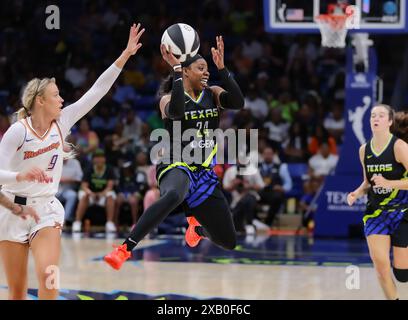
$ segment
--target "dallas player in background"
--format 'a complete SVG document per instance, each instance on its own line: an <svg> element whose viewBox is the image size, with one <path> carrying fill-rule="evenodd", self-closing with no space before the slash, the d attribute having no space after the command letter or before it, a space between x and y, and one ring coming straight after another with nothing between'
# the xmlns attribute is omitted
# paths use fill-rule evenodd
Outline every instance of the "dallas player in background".
<svg viewBox="0 0 408 320"><path fill-rule="evenodd" d="M157 178L161 195L159 199L145 211L123 244L105 257L105 261L115 269L119 269L130 256L132 251L140 241L170 213L182 203L187 205L186 211L189 216L187 219L189 224L186 234L186 242L192 247L196 246L203 237L207 237L219 246L231 250L236 246L236 234L229 206L218 184L218 179L212 168L218 147L212 137L207 137L208 130L214 130L218 128L219 122L219 113L222 108L241 109L244 105L244 99L240 88L224 65L224 44L221 36L216 38L217 48L211 48L213 60L219 72L225 90L218 86L207 87L209 76L207 62L198 54L191 57L181 64L177 58L171 53L170 49L161 44L161 53L164 60L171 66L174 71L173 75L162 84L160 107L165 126L172 142L157 169ZM185 148L193 142L202 146L202 158L197 162L187 164L183 158L180 162L173 158L173 148ZM173 127L176 122L180 122L182 134L189 129L196 130L195 135L200 141L181 141L181 137L173 136ZM194 114L201 114L200 118Z"/></svg>
<svg viewBox="0 0 408 320"><path fill-rule="evenodd" d="M368 199L366 211L363 219L365 236L366 236L370 254L381 286L385 295L389 299L398 299L397 289L391 274L391 266L395 277L399 282L408 282L408 179L408 128L407 124L408 114L398 113L395 117L392 108L387 105L377 105L372 108L370 122L373 137L370 142L361 146L359 152L361 162L363 167L364 181L356 190L348 194L347 200L350 207L360 197L367 193ZM393 246L393 266L390 260L390 251Z"/></svg>
<svg viewBox="0 0 408 320"><path fill-rule="evenodd" d="M47 286L47 277L50 277L48 266L59 266L61 229L64 217L64 209L60 202L55 198L61 176L64 154L64 141L72 126L95 106L109 90L117 78L128 59L138 51L141 46L139 40L144 31L139 24L131 26L127 47L116 61L97 79L95 83L85 95L76 102L62 109L63 100L60 96L54 79L32 79L25 88L22 97L23 107L18 113L19 121L13 124L4 135L0 145L0 168L16 172L28 167L35 166L45 170L52 180L51 184L40 184L31 182L19 183L10 182L3 185L2 191L7 198L15 203L23 206L30 205L37 211L40 219L37 224L29 220L24 221L15 216L10 214L8 210L0 207L0 252L6 274L9 290L9 299L25 299L27 291L27 268L29 248L32 249L39 286L38 295L39 299L56 299L58 295L58 284Z"/></svg>

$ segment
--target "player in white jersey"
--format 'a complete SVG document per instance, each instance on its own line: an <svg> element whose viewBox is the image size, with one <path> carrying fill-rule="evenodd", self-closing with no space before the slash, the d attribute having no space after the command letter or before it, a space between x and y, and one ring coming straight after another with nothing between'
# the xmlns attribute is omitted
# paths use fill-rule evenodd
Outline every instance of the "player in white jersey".
<svg viewBox="0 0 408 320"><path fill-rule="evenodd" d="M5 196L16 204L32 206L37 212L40 218L38 224L31 219L23 220L11 214L7 209L0 207L0 253L7 279L9 290L9 299L25 299L27 291L27 265L29 248L31 248L35 263L37 277L39 282L38 297L42 299L56 299L58 295L58 289L57 276L60 252L61 228L63 224L64 209L60 202L55 198L62 171L64 151L64 140L69 133L72 126L95 106L109 90L117 78L128 59L138 51L141 46L139 40L144 31L134 24L130 30L128 45L121 55L97 80L87 93L76 102L62 109L63 100L60 95L54 78L34 79L29 82L24 90L22 98L23 107L18 113L18 121L12 125L4 135L0 144L0 169L15 171L20 171L24 168L36 166L44 170L52 180L51 184L25 183L5 183L2 190Z"/></svg>

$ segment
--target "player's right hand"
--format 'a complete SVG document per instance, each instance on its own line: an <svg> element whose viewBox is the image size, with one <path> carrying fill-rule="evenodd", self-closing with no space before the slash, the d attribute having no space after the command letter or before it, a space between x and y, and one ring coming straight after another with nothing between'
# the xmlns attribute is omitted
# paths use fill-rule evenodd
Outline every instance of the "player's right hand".
<svg viewBox="0 0 408 320"><path fill-rule="evenodd" d="M347 202L349 206L352 206L357 199L356 193L354 192L350 192L347 196Z"/></svg>
<svg viewBox="0 0 408 320"><path fill-rule="evenodd" d="M34 167L24 172L19 173L16 178L17 182L22 182L24 181L29 182L33 182L48 183L52 182L52 179L48 176L46 175L45 171L36 167Z"/></svg>
<svg viewBox="0 0 408 320"><path fill-rule="evenodd" d="M163 44L160 45L160 50L163 58L172 68L177 65L179 65L181 64L179 60L173 54L170 49L171 49L170 46L167 47Z"/></svg>

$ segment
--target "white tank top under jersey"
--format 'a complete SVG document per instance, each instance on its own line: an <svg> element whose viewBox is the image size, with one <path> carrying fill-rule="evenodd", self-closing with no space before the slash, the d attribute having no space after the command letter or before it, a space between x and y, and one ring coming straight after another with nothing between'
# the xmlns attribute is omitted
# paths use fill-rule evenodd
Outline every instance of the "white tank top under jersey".
<svg viewBox="0 0 408 320"><path fill-rule="evenodd" d="M32 127L31 121L30 117L19 121L13 124L4 135L0 143L0 184L3 184L2 190L7 191L19 196L26 197L47 197L54 196L57 192L62 172L63 160L63 142L65 138L69 133L72 126L93 108L109 90L119 75L121 70L113 64L101 75L89 91L76 102L66 107L62 110L60 118L52 123L50 127L42 137L38 135ZM35 166L45 170L48 176L52 177L53 182L48 184L29 182L17 183L15 177L17 173L28 169ZM6 172L1 170L7 170L12 172Z"/></svg>

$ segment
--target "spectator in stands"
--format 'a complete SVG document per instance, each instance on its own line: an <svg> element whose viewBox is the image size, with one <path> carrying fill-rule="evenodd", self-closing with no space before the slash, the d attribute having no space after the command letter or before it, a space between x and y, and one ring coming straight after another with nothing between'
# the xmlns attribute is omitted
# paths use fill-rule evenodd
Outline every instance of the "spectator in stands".
<svg viewBox="0 0 408 320"><path fill-rule="evenodd" d="M267 105L269 100L270 102L273 98L272 81L270 81L269 75L264 71L257 73L255 85L258 89L258 91L259 97L266 101Z"/></svg>
<svg viewBox="0 0 408 320"><path fill-rule="evenodd" d="M148 124L147 123L143 123L141 133L140 139L134 141L133 145L137 154L140 151L147 152L150 150L154 143L150 140L150 134L151 130Z"/></svg>
<svg viewBox="0 0 408 320"><path fill-rule="evenodd" d="M150 168L149 161L149 154L144 151L140 151L136 154L135 159L136 169L143 172L147 175Z"/></svg>
<svg viewBox="0 0 408 320"><path fill-rule="evenodd" d="M246 33L244 41L242 45L242 52L243 56L248 58L253 61L261 57L263 53L263 47L261 43L257 39L253 37L253 32L251 31Z"/></svg>
<svg viewBox="0 0 408 320"><path fill-rule="evenodd" d="M81 182L83 177L83 173L80 162L74 158L70 158L68 159L64 159L61 180L60 179L59 189L56 196L60 201L64 203L65 211L65 221L72 222L75 218L75 210L77 203L79 186ZM66 138L67 142L73 142L70 137Z"/></svg>
<svg viewBox="0 0 408 320"><path fill-rule="evenodd" d="M240 164L227 169L224 175L223 184L224 189L232 194L232 201L231 205L236 231L242 233L252 234L256 232L253 222L256 217L256 211L257 203L260 199L258 192L264 187L264 183L257 167L250 166L246 167Z"/></svg>
<svg viewBox="0 0 408 320"><path fill-rule="evenodd" d="M295 117L294 116L299 109L299 106L297 102L293 99L292 99L291 95L288 91L284 91L280 93L279 94L278 99L272 100L269 105L271 109L275 109L276 108L280 110L281 112L282 118L289 123L292 123ZM281 82L282 81L284 82L286 78L282 78Z"/></svg>
<svg viewBox="0 0 408 320"><path fill-rule="evenodd" d="M98 148L99 144L99 138L95 131L90 130L89 122L87 118L82 118L79 123L79 130L74 134L74 138L76 142L76 145L78 149L78 159L83 165L87 163L90 159L90 155Z"/></svg>
<svg viewBox="0 0 408 320"><path fill-rule="evenodd" d="M92 118L91 125L92 129L96 131L102 141L106 135L113 134L117 125L118 121L117 116L113 112L109 105L104 103L106 99L100 103L101 104L98 109L98 113ZM118 109L116 109L116 113L118 113Z"/></svg>
<svg viewBox="0 0 408 320"><path fill-rule="evenodd" d="M259 171L264 183L264 188L259 191L261 202L269 205L268 215L265 221L266 225L272 226L276 216L285 200L285 193L290 191L292 188L292 180L289 173L288 168L286 163L281 163L274 151L272 147L266 147L263 152L263 160L259 165Z"/></svg>
<svg viewBox="0 0 408 320"><path fill-rule="evenodd" d="M330 149L327 143L323 142L320 147L318 153L310 158L308 163L310 171L309 175L313 177L326 176L332 173L336 167L338 159L338 155L334 155L330 153Z"/></svg>
<svg viewBox="0 0 408 320"><path fill-rule="evenodd" d="M282 112L279 108L275 108L270 110L268 120L264 123L264 127L268 130L267 136L269 144L276 150L281 150L283 142L288 138L290 124L282 118Z"/></svg>
<svg viewBox="0 0 408 320"><path fill-rule="evenodd" d="M318 122L317 107L317 105L315 105L308 103L303 103L300 108L296 114L296 121L300 123L306 130L306 132L308 136L312 134Z"/></svg>
<svg viewBox="0 0 408 320"><path fill-rule="evenodd" d="M117 148L115 143L116 137L112 135L109 135L105 137L104 144L104 149L106 158L106 162L108 166L109 166L114 170L115 174L115 176L119 176L119 169L123 163L127 160L131 160L131 157L130 159L126 159L124 155L122 154L121 150Z"/></svg>
<svg viewBox="0 0 408 320"><path fill-rule="evenodd" d="M235 129L242 128L252 128L254 120L251 111L248 109L242 109L235 113L235 115L233 121L233 126Z"/></svg>
<svg viewBox="0 0 408 320"><path fill-rule="evenodd" d="M298 122L293 122L289 129L289 135L288 139L284 142L283 147L284 147L283 154L286 162L296 163L297 162L306 162L308 158L308 144L307 139L308 137L306 128Z"/></svg>
<svg viewBox="0 0 408 320"><path fill-rule="evenodd" d="M141 202L148 188L147 176L145 172L140 170L137 170L131 162L127 162L122 165L119 181L117 188L118 194L116 199L115 210L116 210L115 217L120 221L119 217L122 206L126 203L129 204L131 211L132 225L136 224L139 214L139 210Z"/></svg>
<svg viewBox="0 0 408 320"><path fill-rule="evenodd" d="M332 154L336 155L337 153L337 146L336 141L329 133L325 128L323 125L320 124L316 126L314 133L311 137L309 143L308 148L310 155L315 155L319 150L321 145L324 143L328 144L331 155Z"/></svg>
<svg viewBox="0 0 408 320"><path fill-rule="evenodd" d="M336 101L332 104L331 112L325 117L324 122L324 127L327 129L331 136L333 136L338 144L342 144L345 127L344 110L344 102L340 100Z"/></svg>
<svg viewBox="0 0 408 320"><path fill-rule="evenodd" d="M249 88L247 96L245 99L245 108L250 110L252 114L252 115L258 122L262 122L267 116L268 114L268 106L266 102L263 98L259 97L256 85L252 82L249 86Z"/></svg>
<svg viewBox="0 0 408 320"><path fill-rule="evenodd" d="M114 223L114 210L116 194L113 190L114 182L115 179L113 171L110 167L106 165L106 159L104 151L102 149L98 149L94 152L92 161L93 165L91 169L87 171L81 184L81 189L79 192L79 202L76 214L76 219L72 227L73 232L81 232L82 221L89 206L92 205L97 205L105 208L107 220L106 225L106 232L116 232L116 227Z"/></svg>
<svg viewBox="0 0 408 320"><path fill-rule="evenodd" d="M125 83L125 73L121 74L116 84L114 85L115 89L113 96L113 100L119 104L121 104L121 105L126 102L130 102L131 104L136 100L138 96L136 91L134 87L131 85L127 83Z"/></svg>
<svg viewBox="0 0 408 320"><path fill-rule="evenodd" d="M142 130L143 121L137 116L134 110L130 107L129 107L126 112L125 116L123 120L124 127L123 130L123 137L126 138L129 143L132 143L140 138Z"/></svg>

